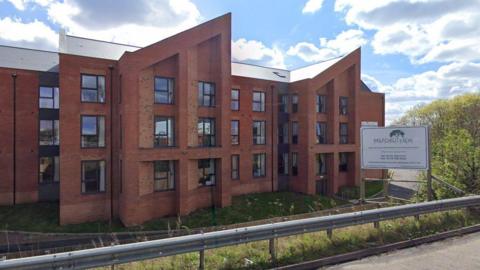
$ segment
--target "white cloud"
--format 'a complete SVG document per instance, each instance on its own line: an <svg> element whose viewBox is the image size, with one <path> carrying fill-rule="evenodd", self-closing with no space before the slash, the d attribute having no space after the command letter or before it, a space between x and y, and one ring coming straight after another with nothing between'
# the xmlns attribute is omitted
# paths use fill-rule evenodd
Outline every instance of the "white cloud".
<svg viewBox="0 0 480 270"><path fill-rule="evenodd" d="M282 51L278 48L274 46L272 48L268 47L259 41L253 40L246 40L245 38L241 38L235 41L232 41L232 58L237 61L252 61L264 64L271 67L281 68L285 68L284 57Z"/></svg>
<svg viewBox="0 0 480 270"><path fill-rule="evenodd" d="M302 10L302 13L314 13L321 9L321 8L323 4L323 0L308 0Z"/></svg>
<svg viewBox="0 0 480 270"><path fill-rule="evenodd" d="M6 0L9 2L17 9L21 11L24 11L27 7L28 5L33 3L38 5L44 7L48 5L54 1L55 0Z"/></svg>
<svg viewBox="0 0 480 270"><path fill-rule="evenodd" d="M350 29L342 32L333 39L320 38L319 46L308 42L301 42L289 48L287 54L291 56L297 56L306 62L315 62L322 61L340 56L346 54L367 43L367 41L364 37L363 31L354 29Z"/></svg>
<svg viewBox="0 0 480 270"><path fill-rule="evenodd" d="M0 40L2 44L11 45L21 45L25 47L32 47L40 49L54 50L58 45L58 37L55 31L53 30L43 22L36 20L32 22L24 22L20 19L13 19L9 17L6 17L0 20Z"/></svg>

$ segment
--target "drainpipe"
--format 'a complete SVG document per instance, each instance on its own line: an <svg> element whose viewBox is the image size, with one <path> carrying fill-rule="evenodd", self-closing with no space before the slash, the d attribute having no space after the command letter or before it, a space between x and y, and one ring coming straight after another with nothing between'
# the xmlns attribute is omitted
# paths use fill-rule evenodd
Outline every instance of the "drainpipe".
<svg viewBox="0 0 480 270"><path fill-rule="evenodd" d="M114 199L113 178L113 105L114 107L113 100L113 71L114 67L113 65L109 65L110 77L110 221L112 221L114 216L113 209L114 211L114 205L113 201Z"/></svg>
<svg viewBox="0 0 480 270"><path fill-rule="evenodd" d="M10 76L12 76L13 82L13 90L12 88L13 94L13 205L17 204L16 203L16 83L17 75L18 74L14 73Z"/></svg>

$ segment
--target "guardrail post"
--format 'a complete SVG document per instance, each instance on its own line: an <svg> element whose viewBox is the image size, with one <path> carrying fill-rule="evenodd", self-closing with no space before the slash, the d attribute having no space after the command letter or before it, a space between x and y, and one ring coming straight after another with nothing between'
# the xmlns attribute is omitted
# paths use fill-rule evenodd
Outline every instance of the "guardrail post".
<svg viewBox="0 0 480 270"><path fill-rule="evenodd" d="M275 238L271 238L270 240L269 238L269 251L271 258L272 263L275 264L276 262L276 255L275 242Z"/></svg>
<svg viewBox="0 0 480 270"><path fill-rule="evenodd" d="M374 227L375 229L379 229L380 227L380 222L379 221L375 221L374 223Z"/></svg>
<svg viewBox="0 0 480 270"><path fill-rule="evenodd" d="M199 261L199 270L204 270L205 268L205 250L200 250L199 253L200 256Z"/></svg>
<svg viewBox="0 0 480 270"><path fill-rule="evenodd" d="M333 230L332 229L328 229L326 230L327 236L329 239L332 239L333 235Z"/></svg>
<svg viewBox="0 0 480 270"><path fill-rule="evenodd" d="M415 220L416 221L418 221L416 222L420 221L420 215L416 215L414 216Z"/></svg>

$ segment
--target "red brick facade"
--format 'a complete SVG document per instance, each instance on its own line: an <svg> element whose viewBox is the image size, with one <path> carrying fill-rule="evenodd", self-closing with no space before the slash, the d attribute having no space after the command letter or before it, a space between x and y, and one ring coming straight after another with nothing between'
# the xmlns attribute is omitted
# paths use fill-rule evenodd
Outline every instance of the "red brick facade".
<svg viewBox="0 0 480 270"><path fill-rule="evenodd" d="M362 121L377 122L379 126L384 126L384 95L362 90L360 75L360 49L356 50L313 78L289 83L231 75L231 16L228 14L134 52L125 52L118 61L61 53L59 60L60 107L59 111L60 133L60 224L75 223L119 217L125 225L140 224L150 219L170 215L182 215L213 204L222 207L230 204L232 196L256 192L268 192L286 189L311 194L318 193L317 183L320 179L316 172L316 154L326 153L326 174L321 181L325 181L326 194L334 194L341 186L358 184L360 178L359 159L359 130ZM1 68L0 73L0 163L0 204L13 204L13 120L12 74L16 72L16 124L16 203L38 202L38 87L38 72ZM280 148L278 134L279 119L285 119L279 112L280 93L298 96L298 112L291 112L291 97L288 104L288 125L295 121L299 124L298 143L294 145L289 138L289 153L298 153L298 175L279 176L278 167ZM99 115L105 118L105 147L81 148L81 115ZM82 175L81 162L90 160L105 160L105 189L95 193L82 193ZM103 75L105 79L105 103L81 102L81 74ZM163 191L154 191L154 161L168 160L174 163L174 188ZM174 146L158 148L154 146L155 116L174 119ZM173 83L173 104L155 104L154 99L155 76L170 78ZM215 147L199 147L198 119L203 117L215 119ZM215 159L215 186L199 186L199 159ZM215 85L215 107L198 106L198 82L209 82ZM265 121L265 144L253 144L252 121ZM253 156L257 153L266 155L264 176L253 177ZM265 93L265 111L257 112L252 110L253 91ZM327 144L316 144L316 122L326 122ZM239 120L239 144L231 145L231 120ZM326 113L316 113L316 95L326 95ZM231 89L239 89L239 110L230 110ZM342 151L348 153L348 172L339 172L339 155ZM238 179L232 180L231 155L239 155ZM348 124L348 143L340 144L339 123ZM339 97L348 97L348 115L339 115ZM380 171L368 173L372 176L380 176Z"/></svg>

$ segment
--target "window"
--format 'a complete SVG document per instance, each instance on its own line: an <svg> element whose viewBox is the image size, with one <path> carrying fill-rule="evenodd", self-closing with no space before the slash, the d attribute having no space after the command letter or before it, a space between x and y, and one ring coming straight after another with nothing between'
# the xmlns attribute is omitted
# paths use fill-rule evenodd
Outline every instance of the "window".
<svg viewBox="0 0 480 270"><path fill-rule="evenodd" d="M319 144L325 144L327 143L326 136L326 123L324 122L317 122L316 125L316 143Z"/></svg>
<svg viewBox="0 0 480 270"><path fill-rule="evenodd" d="M81 74L81 101L86 102L105 103L105 76L89 75Z"/></svg>
<svg viewBox="0 0 480 270"><path fill-rule="evenodd" d="M59 88L57 87L40 87L39 90L39 108L48 109L59 109Z"/></svg>
<svg viewBox="0 0 480 270"><path fill-rule="evenodd" d="M339 154L339 171L342 172L347 172L348 170L348 153L342 152L340 153Z"/></svg>
<svg viewBox="0 0 480 270"><path fill-rule="evenodd" d="M326 173L326 155L324 154L316 154L316 165L317 163L316 170L316 174L319 175L325 175Z"/></svg>
<svg viewBox="0 0 480 270"><path fill-rule="evenodd" d="M298 142L298 122L292 122L292 144L297 144Z"/></svg>
<svg viewBox="0 0 480 270"><path fill-rule="evenodd" d="M288 175L289 171L288 173L289 165L288 166L289 157L288 152L286 153L282 153L279 158L278 173L284 175Z"/></svg>
<svg viewBox="0 0 480 270"><path fill-rule="evenodd" d="M280 99L279 110L279 112L287 112L288 104L288 96L286 95L281 95L279 99Z"/></svg>
<svg viewBox="0 0 480 270"><path fill-rule="evenodd" d="M198 85L198 102L199 106L210 107L214 107L215 105L215 85L214 83L204 82L199 82Z"/></svg>
<svg viewBox="0 0 480 270"><path fill-rule="evenodd" d="M52 156L50 157L40 157L39 160L39 180L40 184L58 182L59 180L59 157L57 156Z"/></svg>
<svg viewBox="0 0 480 270"><path fill-rule="evenodd" d="M240 156L238 155L232 155L231 158L231 179L235 180L239 179L239 162Z"/></svg>
<svg viewBox="0 0 480 270"><path fill-rule="evenodd" d="M340 144L347 144L348 142L348 124L346 123L340 123Z"/></svg>
<svg viewBox="0 0 480 270"><path fill-rule="evenodd" d="M260 153L262 154L254 154L253 157L253 177L265 177L266 173L266 154L264 153Z"/></svg>
<svg viewBox="0 0 480 270"><path fill-rule="evenodd" d="M211 186L215 185L216 172L215 159L200 159L199 161L198 159L199 179L199 186Z"/></svg>
<svg viewBox="0 0 480 270"><path fill-rule="evenodd" d="M175 144L174 120L174 119L170 117L166 117L156 116L155 119L154 142L154 146L157 147L174 146Z"/></svg>
<svg viewBox="0 0 480 270"><path fill-rule="evenodd" d="M231 144L234 145L238 145L239 143L239 120L232 120L231 123Z"/></svg>
<svg viewBox="0 0 480 270"><path fill-rule="evenodd" d="M82 193L91 193L104 192L105 190L106 177L105 174L105 163L104 159L99 161L82 161L81 164L82 169L81 172L82 173L81 190Z"/></svg>
<svg viewBox="0 0 480 270"><path fill-rule="evenodd" d="M325 113L326 111L326 96L322 95L317 95L316 98L316 112L319 113Z"/></svg>
<svg viewBox="0 0 480 270"><path fill-rule="evenodd" d="M253 124L253 144L264 144L266 143L265 126L266 121L254 121Z"/></svg>
<svg viewBox="0 0 480 270"><path fill-rule="evenodd" d="M154 101L155 103L164 104L173 104L174 102L174 79L170 78L159 77L155 77L154 86Z"/></svg>
<svg viewBox="0 0 480 270"><path fill-rule="evenodd" d="M175 164L173 160L167 160L163 161L154 161L154 191L161 191L174 190L175 186Z"/></svg>
<svg viewBox="0 0 480 270"><path fill-rule="evenodd" d="M278 130L279 137L278 142L284 144L288 144L289 137L288 134L288 122L286 123L282 123L284 124L279 125L279 132Z"/></svg>
<svg viewBox="0 0 480 270"><path fill-rule="evenodd" d="M214 146L216 145L215 134L215 119L213 118L199 118L198 121L198 142L199 146L209 147Z"/></svg>
<svg viewBox="0 0 480 270"><path fill-rule="evenodd" d="M298 153L294 152L292 152L292 175L294 176L298 175Z"/></svg>
<svg viewBox="0 0 480 270"><path fill-rule="evenodd" d="M263 92L254 91L253 94L253 101L252 108L253 106L253 111L258 112L264 112L265 110L265 93Z"/></svg>
<svg viewBox="0 0 480 270"><path fill-rule="evenodd" d="M40 120L39 125L39 145L43 146L48 145L59 145L59 120Z"/></svg>
<svg viewBox="0 0 480 270"><path fill-rule="evenodd" d="M82 116L81 121L82 128L81 131L81 146L85 148L96 147L105 147L105 121L103 116Z"/></svg>
<svg viewBox="0 0 480 270"><path fill-rule="evenodd" d="M298 111L298 95L292 95L292 113L297 113Z"/></svg>
<svg viewBox="0 0 480 270"><path fill-rule="evenodd" d="M339 111L341 115L347 115L348 113L348 98L346 97L340 97L339 102Z"/></svg>
<svg viewBox="0 0 480 270"><path fill-rule="evenodd" d="M239 109L239 103L240 99L239 94L239 90L237 89L232 89L231 92L231 110L236 111L240 110Z"/></svg>

